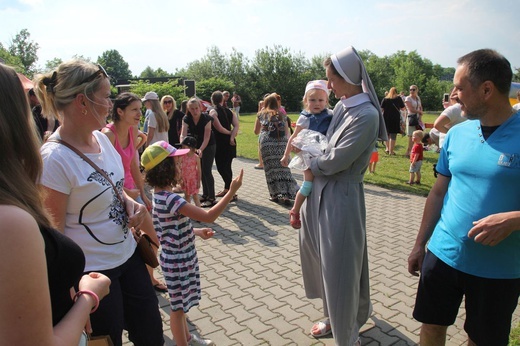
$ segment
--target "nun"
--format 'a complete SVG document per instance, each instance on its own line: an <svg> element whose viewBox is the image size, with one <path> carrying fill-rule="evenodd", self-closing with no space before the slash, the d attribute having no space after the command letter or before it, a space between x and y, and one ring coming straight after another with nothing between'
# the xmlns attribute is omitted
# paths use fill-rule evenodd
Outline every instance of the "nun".
<svg viewBox="0 0 520 346"><path fill-rule="evenodd" d="M351 46L326 59L324 63L329 88L340 101L334 107L332 120L326 135L329 141L329 145L324 155L311 159L310 168L315 177L312 191L302 208L302 228L300 234L300 248L301 264L306 296L311 299L322 298L325 319L314 324L311 329L311 336L318 337L333 334L336 345L360 345L359 331L368 319L372 311L370 300L366 232L366 213L363 180L376 140L387 140L386 130L377 97L364 65L357 51Z"/></svg>

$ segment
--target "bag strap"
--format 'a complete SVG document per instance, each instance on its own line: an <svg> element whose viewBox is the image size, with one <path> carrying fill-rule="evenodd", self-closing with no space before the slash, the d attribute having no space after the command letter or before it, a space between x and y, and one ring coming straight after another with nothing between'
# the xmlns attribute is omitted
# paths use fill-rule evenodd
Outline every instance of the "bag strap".
<svg viewBox="0 0 520 346"><path fill-rule="evenodd" d="M124 208L125 204L123 198L112 181L106 173L106 172L101 169L91 160L85 155L76 148L67 142L61 139L50 139L47 141L54 142L61 144L65 146L71 150L79 156L86 162L91 166L100 174L110 183L117 197L121 203Z"/></svg>
<svg viewBox="0 0 520 346"><path fill-rule="evenodd" d="M121 203L123 208L125 207L125 203L123 198L112 181L107 174L85 155L76 148L67 142L61 139L49 139L50 142L55 142L61 144L65 146L74 152L90 165L110 183L113 189L115 194ZM149 242L158 248L160 247L148 236L144 233L140 231L140 229L134 227L136 237L141 237L142 234L146 236Z"/></svg>

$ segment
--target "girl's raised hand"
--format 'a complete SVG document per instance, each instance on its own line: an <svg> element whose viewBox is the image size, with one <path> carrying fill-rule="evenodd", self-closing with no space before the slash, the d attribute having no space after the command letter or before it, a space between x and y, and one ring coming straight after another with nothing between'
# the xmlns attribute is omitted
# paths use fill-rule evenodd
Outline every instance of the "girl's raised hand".
<svg viewBox="0 0 520 346"><path fill-rule="evenodd" d="M234 192L232 193L235 194L237 190L241 187L244 173L243 169L242 168L238 176L233 179L230 185L230 190Z"/></svg>

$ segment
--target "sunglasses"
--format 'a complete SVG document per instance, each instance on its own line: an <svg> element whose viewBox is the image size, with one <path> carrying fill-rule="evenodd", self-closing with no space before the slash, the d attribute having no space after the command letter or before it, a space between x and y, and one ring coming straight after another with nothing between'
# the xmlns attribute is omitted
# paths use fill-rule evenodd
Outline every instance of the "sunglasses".
<svg viewBox="0 0 520 346"><path fill-rule="evenodd" d="M80 82L80 85L86 83L90 82L97 78L99 75L103 75L107 78L109 78L109 76L104 68L99 64L96 66L98 67L98 71L97 71L90 76L86 78Z"/></svg>
<svg viewBox="0 0 520 346"><path fill-rule="evenodd" d="M163 103L166 104L171 104L174 102L171 100L164 100Z"/></svg>
<svg viewBox="0 0 520 346"><path fill-rule="evenodd" d="M414 88L408 90L412 91L416 91L416 89Z"/></svg>

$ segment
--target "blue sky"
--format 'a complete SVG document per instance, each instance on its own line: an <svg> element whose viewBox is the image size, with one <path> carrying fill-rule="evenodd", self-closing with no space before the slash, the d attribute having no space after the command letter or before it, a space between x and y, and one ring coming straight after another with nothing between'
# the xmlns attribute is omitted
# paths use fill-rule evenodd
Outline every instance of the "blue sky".
<svg viewBox="0 0 520 346"><path fill-rule="evenodd" d="M369 50L381 57L402 50L409 52L415 50L424 58L445 67L455 67L457 58L466 53L479 48L494 48L507 57L514 67L520 68L520 10L518 0L424 0L408 1L366 0L362 1L338 0L163 0L130 1L126 0L90 0L86 1L68 0L0 0L0 41L5 47L21 29L28 28L32 39L40 45L38 65L44 66L45 62L56 57L66 60L77 54L96 60L105 50L116 49L128 63L133 74L139 74L148 66L172 72L206 55L208 47L217 46L223 54L230 54L233 48L250 59L258 49L279 45L296 53L300 52L309 59L314 56L336 52L352 44L357 50Z"/></svg>

